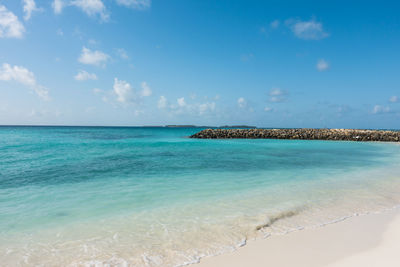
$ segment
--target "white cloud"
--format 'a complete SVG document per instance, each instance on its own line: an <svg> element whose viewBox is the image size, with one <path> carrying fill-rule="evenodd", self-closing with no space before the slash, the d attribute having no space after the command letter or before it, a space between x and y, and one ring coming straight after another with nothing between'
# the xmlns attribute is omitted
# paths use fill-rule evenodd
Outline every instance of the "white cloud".
<svg viewBox="0 0 400 267"><path fill-rule="evenodd" d="M389 102L394 103L396 103L400 101L399 97L397 96L392 96L391 98L390 96Z"/></svg>
<svg viewBox="0 0 400 267"><path fill-rule="evenodd" d="M167 108L168 104L168 102L166 98L167 97L161 96L160 97L158 101L157 105L159 109L163 109Z"/></svg>
<svg viewBox="0 0 400 267"><path fill-rule="evenodd" d="M146 82L142 82L141 85L142 90L141 92L141 96L144 97L150 96L152 95L152 91L148 84Z"/></svg>
<svg viewBox="0 0 400 267"><path fill-rule="evenodd" d="M389 113L391 111L389 107L387 107L379 105L375 105L372 111L373 114L378 114Z"/></svg>
<svg viewBox="0 0 400 267"><path fill-rule="evenodd" d="M24 18L25 20L29 20L30 19L33 12L38 11L42 11L42 9L41 8L37 8L36 4L34 0L23 0L24 5L23 8L24 14L25 12Z"/></svg>
<svg viewBox="0 0 400 267"><path fill-rule="evenodd" d="M100 17L103 21L107 21L109 18L106 8L102 0L73 0L70 4L79 8L88 15L90 16L94 16L99 15Z"/></svg>
<svg viewBox="0 0 400 267"><path fill-rule="evenodd" d="M316 21L312 19L313 20L307 21L300 21L288 20L287 23L296 37L306 40L317 40L325 38L329 36L329 34L324 31L322 23Z"/></svg>
<svg viewBox="0 0 400 267"><path fill-rule="evenodd" d="M93 65L98 66L105 66L106 62L109 60L110 56L102 52L97 50L95 51L93 51L85 47L82 48L82 53L79 58L78 60L83 64Z"/></svg>
<svg viewBox="0 0 400 267"><path fill-rule="evenodd" d="M117 95L117 101L123 103L130 102L134 100L134 92L132 86L127 82L122 80L118 80L116 77L114 80L113 92Z"/></svg>
<svg viewBox="0 0 400 267"><path fill-rule="evenodd" d="M65 2L62 0L54 0L52 4L53 10L55 14L59 14L63 11L62 10L65 6Z"/></svg>
<svg viewBox="0 0 400 267"><path fill-rule="evenodd" d="M275 29L277 29L279 27L280 23L280 21L279 20L275 20L270 23L270 28Z"/></svg>
<svg viewBox="0 0 400 267"><path fill-rule="evenodd" d="M17 16L16 16L4 6L0 4L0 38L22 38L23 34L25 31L25 29L23 25L19 20Z"/></svg>
<svg viewBox="0 0 400 267"><path fill-rule="evenodd" d="M98 15L102 21L109 21L109 14L103 0L54 0L52 3L52 7L55 14L60 14L66 6L74 6L80 9L89 16L93 17ZM139 10L143 10L147 9L151 7L151 0L116 0L117 4L130 8ZM26 1L35 1L33 0L23 0Z"/></svg>
<svg viewBox="0 0 400 267"><path fill-rule="evenodd" d="M247 106L247 102L243 97L239 97L241 98L238 98L237 103L240 109L241 108L246 108Z"/></svg>
<svg viewBox="0 0 400 267"><path fill-rule="evenodd" d="M84 70L80 70L74 77L74 79L78 81L93 80L97 80L97 75L93 73L88 73L88 72Z"/></svg>
<svg viewBox="0 0 400 267"><path fill-rule="evenodd" d="M135 9L137 9L142 10L150 8L151 4L151 0L116 0L116 2L120 5L121 5Z"/></svg>
<svg viewBox="0 0 400 267"><path fill-rule="evenodd" d="M317 62L316 67L318 71L324 71L328 69L330 68L328 67L330 67L328 62L323 59L321 59Z"/></svg>
<svg viewBox="0 0 400 267"><path fill-rule="evenodd" d="M152 93L150 88L147 84L146 82L142 82L141 87L142 85L142 91L137 93L133 87L128 82L114 78L113 94L117 96L116 100L121 103L123 103L140 104L141 100L145 97L149 97Z"/></svg>
<svg viewBox="0 0 400 267"><path fill-rule="evenodd" d="M46 88L38 84L37 83L34 74L30 71L24 67L20 66L11 66L10 64L4 63L0 69L0 81L14 81L22 84L29 87L32 90L41 98L44 100L49 100L48 91Z"/></svg>
<svg viewBox="0 0 400 267"><path fill-rule="evenodd" d="M64 8L64 7L69 6L74 6L79 8L80 9L89 16L93 17L94 16L99 15L101 19L101 20L106 21L109 19L109 15L104 4L102 0L72 0L68 1L62 0L54 0L52 3L52 7L55 14L60 14Z"/></svg>
<svg viewBox="0 0 400 267"><path fill-rule="evenodd" d="M179 98L177 99L177 103L179 107L185 107L186 105L186 103L184 97Z"/></svg>
<svg viewBox="0 0 400 267"><path fill-rule="evenodd" d="M10 64L4 63L1 68L0 71L0 80L5 81L9 81L13 80L28 86L34 86L36 83L36 81L33 73L27 69L23 67L19 66L13 66L13 68Z"/></svg>
<svg viewBox="0 0 400 267"><path fill-rule="evenodd" d="M269 96L269 101L277 103L286 101L287 99L288 92L279 88L272 88L268 93L270 97Z"/></svg>

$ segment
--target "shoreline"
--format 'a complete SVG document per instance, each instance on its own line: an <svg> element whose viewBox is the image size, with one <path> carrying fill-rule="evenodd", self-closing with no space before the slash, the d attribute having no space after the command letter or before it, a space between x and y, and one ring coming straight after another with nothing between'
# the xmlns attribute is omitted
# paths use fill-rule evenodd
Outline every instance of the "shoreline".
<svg viewBox="0 0 400 267"><path fill-rule="evenodd" d="M285 234L269 236L261 239L251 239L240 246L232 252L202 258L195 266L204 267L239 267L243 266L262 267L266 266L287 267L295 266L300 267L348 267L367 266L364 264L373 262L377 264L368 266L396 266L400 259L394 252L400 250L400 205L380 211L356 214L324 224L312 226L301 229L291 231ZM388 256L381 258L382 253Z"/></svg>

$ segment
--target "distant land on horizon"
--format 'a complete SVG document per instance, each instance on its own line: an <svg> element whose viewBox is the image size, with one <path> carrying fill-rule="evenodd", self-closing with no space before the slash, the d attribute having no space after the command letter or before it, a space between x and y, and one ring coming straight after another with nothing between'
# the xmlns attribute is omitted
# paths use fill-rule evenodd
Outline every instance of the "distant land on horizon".
<svg viewBox="0 0 400 267"><path fill-rule="evenodd" d="M230 125L216 126L188 125L152 125L132 126L122 125L118 126L114 125L115 126L99 125L0 125L0 127L108 127L113 128L111 127L119 128L117 127L136 128L188 128L258 128L257 126L237 125Z"/></svg>
<svg viewBox="0 0 400 267"><path fill-rule="evenodd" d="M201 125L179 125L170 124L166 125L139 125L135 126L131 125L0 125L0 129L2 127L80 127L97 128L95 127L102 128L212 128L216 129L221 128L227 128L231 129L233 128L242 129L240 128L249 129L336 129L359 130L385 130L400 131L400 129L392 128L356 128L358 127L353 128L333 127L269 127L245 125L223 125L219 126Z"/></svg>

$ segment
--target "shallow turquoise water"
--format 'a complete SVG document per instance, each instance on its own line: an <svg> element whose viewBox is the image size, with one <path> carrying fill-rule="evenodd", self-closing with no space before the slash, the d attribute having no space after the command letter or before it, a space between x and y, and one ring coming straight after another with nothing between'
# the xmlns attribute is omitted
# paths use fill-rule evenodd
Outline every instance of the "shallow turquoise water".
<svg viewBox="0 0 400 267"><path fill-rule="evenodd" d="M396 144L318 141L272 140L194 140L186 137L201 129L187 128L125 128L93 127L0 127L0 261L10 264L80 265L101 264L119 264L172 266L196 261L201 257L233 249L246 239L267 234L281 233L303 227L327 222L356 213L387 208L399 204L399 170L400 146ZM259 225L268 225L260 230L256 230Z"/></svg>

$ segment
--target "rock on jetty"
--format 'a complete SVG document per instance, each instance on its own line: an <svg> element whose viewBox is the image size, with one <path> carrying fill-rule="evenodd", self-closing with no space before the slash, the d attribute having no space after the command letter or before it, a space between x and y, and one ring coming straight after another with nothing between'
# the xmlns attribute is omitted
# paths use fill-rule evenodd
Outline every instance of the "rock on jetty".
<svg viewBox="0 0 400 267"><path fill-rule="evenodd" d="M372 130L339 129L313 129L302 128L298 129L205 129L189 137L191 138L208 139L287 139L310 140L332 140L355 141L375 141L396 142L400 142L400 131Z"/></svg>

